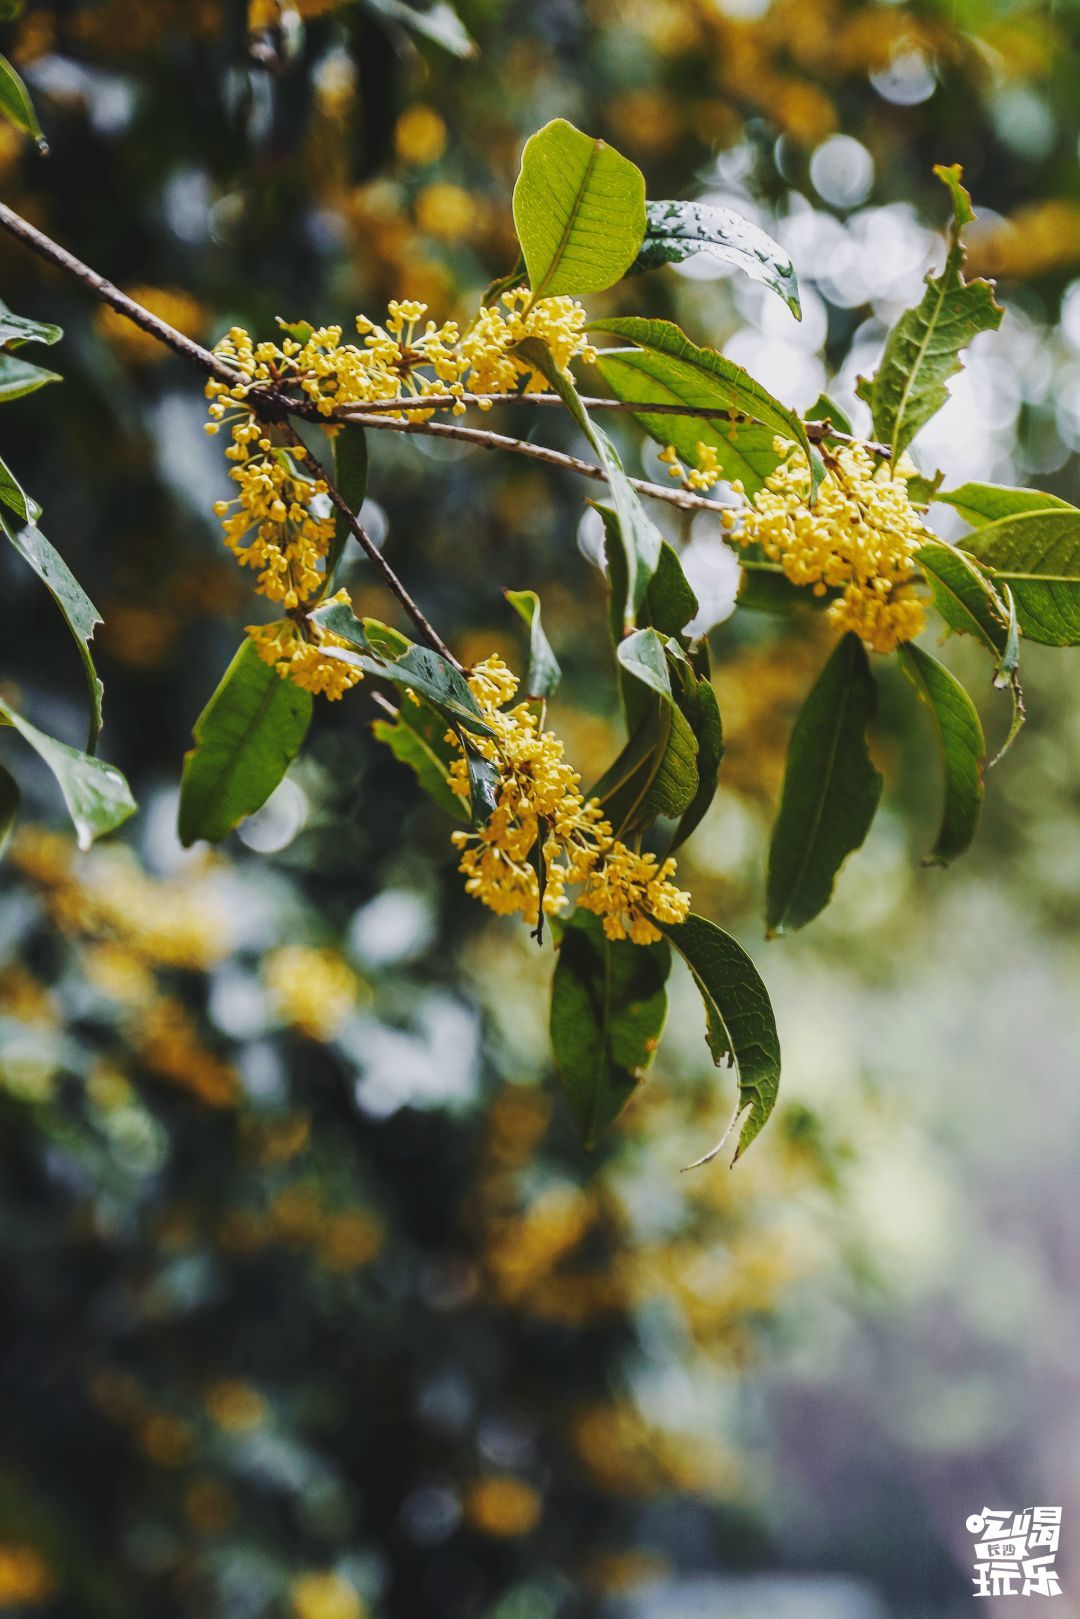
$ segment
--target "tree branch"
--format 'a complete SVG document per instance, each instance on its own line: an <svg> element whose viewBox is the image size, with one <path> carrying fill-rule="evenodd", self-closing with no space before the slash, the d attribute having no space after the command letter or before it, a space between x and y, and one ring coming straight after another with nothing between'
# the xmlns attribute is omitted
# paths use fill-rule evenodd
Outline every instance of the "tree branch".
<svg viewBox="0 0 1080 1619"><path fill-rule="evenodd" d="M288 441L300 452L305 463L327 486L329 498L370 560L381 574L384 581L431 646L460 672L462 666L431 624L397 575L387 562L362 524L313 452L307 447L291 424L285 421L278 424L279 429Z"/></svg>
<svg viewBox="0 0 1080 1619"><path fill-rule="evenodd" d="M198 366L208 374L228 384L241 380L237 373L200 344L189 338L149 311L4 204L0 202L0 226L39 256L77 279L99 299L110 305L155 339Z"/></svg>
<svg viewBox="0 0 1080 1619"><path fill-rule="evenodd" d="M324 416L310 400L293 398L277 388L253 388L248 397L253 409L279 425L287 414L327 425L354 423L370 429L439 437L521 455L604 483L605 472L595 463L526 440L452 422L400 420L393 413L407 408L452 408L458 396L430 394L415 402L400 400L371 402L361 410L345 408ZM46 260L64 270L154 338L228 385L244 379L232 367L149 311L1 202L0 226ZM451 655L400 580L367 535L330 478L320 469L335 506L349 522L350 529L421 632L445 657ZM581 400L586 409L731 421L745 419L729 411L667 403L634 402L588 397ZM684 510L725 511L725 504L687 490L631 477L630 484L641 493ZM466 394L460 397L465 405L525 404L560 408L564 402L554 393L500 395ZM844 443L864 443L872 453L888 456L888 447L834 430L824 421L803 422L809 441L819 443L827 438Z"/></svg>
<svg viewBox="0 0 1080 1619"><path fill-rule="evenodd" d="M406 402L400 399L366 402L362 408L368 414L387 414L404 409L450 408L456 403L483 408L508 404L564 408L564 401L555 393L489 394L467 393L459 395L431 393ZM752 420L744 414L723 408L685 405L680 403L618 400L602 397L579 396L581 405L589 412L606 411L655 416L673 416L706 420L719 420L727 424L746 424ZM802 425L811 443L819 443L827 439L846 444L862 444L873 453L889 458L892 449L888 446L837 430L824 420L803 420ZM344 419L337 411L325 420Z"/></svg>
<svg viewBox="0 0 1080 1619"><path fill-rule="evenodd" d="M527 457L602 482L607 482L603 469L597 464L541 444L453 422L411 422L389 419L384 415L369 414L366 410L342 412L336 419L339 423L359 425L372 431L389 430L407 434L436 437L463 442L482 449L503 451ZM638 492L686 510L704 510L718 512L733 509L723 503L695 493L682 487L670 487L631 477L627 480Z"/></svg>
<svg viewBox="0 0 1080 1619"><path fill-rule="evenodd" d="M0 202L0 226L41 257L74 277L95 295L160 342L228 386L246 380L235 369L149 311L5 205ZM263 403L266 420L275 423L293 445L303 450L305 459L327 486L329 498L346 521L351 532L428 643L460 671L460 665L381 553L313 453L306 447L284 415L293 408L289 398L273 390L252 390L249 399L256 414Z"/></svg>

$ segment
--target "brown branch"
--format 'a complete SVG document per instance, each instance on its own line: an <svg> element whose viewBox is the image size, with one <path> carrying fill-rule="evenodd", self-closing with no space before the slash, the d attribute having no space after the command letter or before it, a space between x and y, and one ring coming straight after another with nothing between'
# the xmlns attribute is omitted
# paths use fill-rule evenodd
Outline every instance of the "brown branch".
<svg viewBox="0 0 1080 1619"><path fill-rule="evenodd" d="M397 575L387 562L360 521L312 451L306 446L290 423L285 421L278 424L279 429L286 438L301 454L305 464L326 484L330 500L345 520L351 532L382 576L384 581L431 646L460 672L462 666L436 631Z"/></svg>
<svg viewBox="0 0 1080 1619"><path fill-rule="evenodd" d="M557 393L532 393L490 394L464 393L459 395L434 393L408 398L365 402L362 408L366 414L389 414L404 410L452 408L455 403L484 408L492 406L522 404L531 406L565 408L563 399ZM601 397L579 396L581 405L589 412L606 411L711 420L738 425L750 423L752 419L743 413L724 408L686 405L680 403L620 400ZM887 457L892 454L888 446L837 430L826 420L802 420L802 425L811 443L821 443L827 439L846 444L862 444L873 453ZM345 419L341 412L335 410L326 420Z"/></svg>
<svg viewBox="0 0 1080 1619"><path fill-rule="evenodd" d="M74 277L99 298L160 342L228 386L247 379L208 350L156 316L5 205L0 202L0 226L41 257ZM278 425L290 442L304 450L304 457L327 486L330 500L346 521L353 535L429 644L458 669L462 668L379 550L334 483L285 418L284 413L292 408L292 401L273 390L252 390L249 399L257 415L261 404L265 419Z"/></svg>
<svg viewBox="0 0 1080 1619"><path fill-rule="evenodd" d="M373 431L394 431L410 435L430 436L459 441L485 450L499 450L527 457L564 470L571 471L596 481L607 482L606 473L597 464L541 444L453 422L407 422L370 414L365 411L345 411L336 419L341 423L358 425ZM630 476L629 483L638 492L686 510L725 511L732 507L680 487L669 487Z"/></svg>

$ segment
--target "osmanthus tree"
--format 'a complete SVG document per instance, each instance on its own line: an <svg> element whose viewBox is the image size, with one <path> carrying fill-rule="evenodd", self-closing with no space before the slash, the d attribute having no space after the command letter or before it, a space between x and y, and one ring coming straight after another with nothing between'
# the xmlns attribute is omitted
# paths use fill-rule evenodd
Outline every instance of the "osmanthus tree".
<svg viewBox="0 0 1080 1619"><path fill-rule="evenodd" d="M841 862L865 840L883 788L866 740L877 707L873 659L895 657L934 719L944 770L944 809L930 861L946 864L972 844L983 798L986 745L973 699L918 639L932 609L947 631L970 635L987 651L993 683L1011 696L1010 744L1024 718L1018 666L1023 639L1064 646L1080 641L1080 510L1040 492L971 483L949 491L917 469L907 452L918 431L941 406L965 345L1002 319L989 282L964 280L961 230L974 217L957 168L938 168L953 210L945 265L889 334L877 374L861 384L874 436L861 440L827 397L802 419L738 365L665 320L590 317L580 299L644 271L706 251L767 285L800 314L795 269L771 238L725 209L648 199L641 171L609 146L556 119L526 142L512 204L521 260L488 290L469 323L434 322L421 302L393 301L382 323L362 314L356 332L283 319L273 335L232 328L211 352L176 331L2 205L2 227L206 373L211 435L225 432L235 499L216 505L227 546L276 616L253 623L199 718L182 772L178 831L184 844L220 840L266 801L303 745L317 698L338 701L366 682L378 709L374 733L457 824L450 837L469 893L556 945L550 1029L561 1081L587 1144L615 1119L652 1062L662 1032L672 951L684 956L702 996L712 1060L735 1068L737 1158L764 1126L776 1101L781 1057L769 997L753 962L715 920L695 914L678 880L677 852L710 809L725 746L705 637L687 634L699 604L654 515L665 505L717 513L743 568L738 610L820 608L837 640L795 723L769 857L765 911L770 935L804 927L827 905ZM360 521L371 437L387 431L454 439L574 471L601 485L608 624L627 741L598 780L585 786L545 719L560 673L529 581L506 597L527 628L529 662L515 674L495 655L464 669ZM118 827L136 808L123 776L96 756L102 697L90 650L98 613L40 528L41 507L0 464L4 533L50 591L76 640L87 673L90 719L86 752L47 736L8 701L0 713L55 773L82 845ZM592 454L585 459L462 419L521 402L567 412ZM23 358L24 345L56 343L58 328L0 312L0 395L10 401L57 378ZM411 633L354 613L336 572L352 540L402 606ZM599 417L627 416L661 446L670 485L631 478ZM969 526L960 544L945 543L925 525L932 502L950 504ZM5 767L0 782L6 827L16 815L19 790ZM583 394L574 365L602 378L603 396Z"/></svg>

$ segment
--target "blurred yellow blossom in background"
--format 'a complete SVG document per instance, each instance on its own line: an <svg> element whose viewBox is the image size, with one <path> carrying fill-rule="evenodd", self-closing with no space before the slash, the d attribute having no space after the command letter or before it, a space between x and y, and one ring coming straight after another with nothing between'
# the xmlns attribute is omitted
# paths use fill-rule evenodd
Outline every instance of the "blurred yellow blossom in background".
<svg viewBox="0 0 1080 1619"><path fill-rule="evenodd" d="M294 1619L364 1619L365 1608L354 1586L339 1574L329 1571L305 1573L293 1581L290 1590Z"/></svg>
<svg viewBox="0 0 1080 1619"><path fill-rule="evenodd" d="M313 1040L325 1041L334 1037L357 1004L363 992L362 982L340 953L331 948L299 945L283 945L269 954L264 963L264 977L277 1013L283 1021Z"/></svg>

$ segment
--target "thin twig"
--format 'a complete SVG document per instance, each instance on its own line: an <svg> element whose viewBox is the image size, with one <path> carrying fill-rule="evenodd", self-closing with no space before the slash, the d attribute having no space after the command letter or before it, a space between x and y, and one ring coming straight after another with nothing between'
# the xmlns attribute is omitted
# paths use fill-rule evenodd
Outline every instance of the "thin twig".
<svg viewBox="0 0 1080 1619"><path fill-rule="evenodd" d="M499 450L524 456L602 482L607 482L606 473L597 464L541 444L453 422L406 422L358 411L348 411L337 418L340 423L359 425L374 431L381 430L460 441L486 450ZM725 511L732 507L680 487L670 487L631 477L627 480L638 492L687 510Z"/></svg>
<svg viewBox="0 0 1080 1619"><path fill-rule="evenodd" d="M0 226L40 256L72 275L96 295L153 337L228 386L247 379L208 350L149 311L5 205L0 202ZM327 485L329 497L386 583L430 645L457 668L462 668L379 550L313 453L308 449L282 414L290 408L290 401L272 390L252 390L248 400L258 415L260 404L266 420L275 422L293 445L303 450L306 461Z"/></svg>
<svg viewBox="0 0 1080 1619"><path fill-rule="evenodd" d="M274 388L251 388L247 401L268 420L281 422L285 413L326 425L355 423L374 430L385 430L457 440L481 448L518 454L603 482L607 477L599 465L530 441L450 422L400 420L390 413L406 408L449 408L456 402L456 395L431 395L418 402L392 401L372 402L362 410L344 408L324 415L312 401L296 399ZM46 260L63 269L153 337L227 384L248 380L208 350L157 317L1 202L0 226ZM385 580L430 641L443 651L443 645L397 576L381 556L329 478L325 478L335 505L349 521L350 529L383 574ZM585 409L737 420L732 412L673 404L584 398ZM685 510L725 511L725 504L687 490L631 478L629 483L641 493ZM463 403L562 405L557 394L540 393L513 395L463 395ZM827 438L849 443L863 442L872 453L889 455L888 447L841 433L822 421L803 422L808 439L818 444Z"/></svg>
<svg viewBox="0 0 1080 1619"><path fill-rule="evenodd" d="M382 576L386 584L430 645L460 672L462 666L431 624L419 606L379 550L362 524L313 452L308 448L290 423L284 421L277 424L283 435L302 455L305 464L326 484L330 500L345 520L351 532Z"/></svg>
<svg viewBox="0 0 1080 1619"><path fill-rule="evenodd" d="M412 397L365 402L362 409L368 414L389 414L406 410L451 408L457 403L484 409L495 406L521 404L530 406L566 408L559 394L545 392L498 394L463 393L459 395L434 393ZM602 397L579 396L581 405L589 412L606 411L643 415L672 416L706 420L718 420L730 425L746 425L753 420L745 414L724 407L686 405L681 403L619 400ZM810 442L819 443L827 439L846 444L862 444L873 453L885 456L892 454L888 446L837 430L826 420L803 420L802 425ZM319 416L324 421L347 419L343 412L335 410L329 417Z"/></svg>
<svg viewBox="0 0 1080 1619"><path fill-rule="evenodd" d="M38 255L76 278L101 300L111 306L157 340L220 380L230 384L240 380L238 373L201 345L183 334L145 308L4 204L0 203L0 226Z"/></svg>

